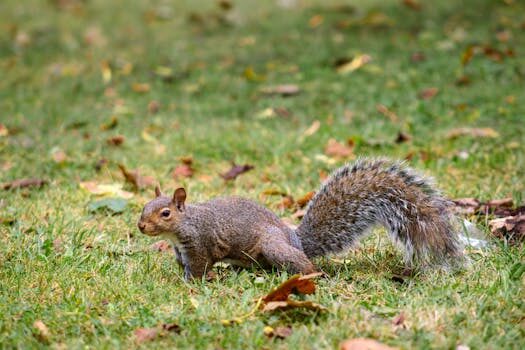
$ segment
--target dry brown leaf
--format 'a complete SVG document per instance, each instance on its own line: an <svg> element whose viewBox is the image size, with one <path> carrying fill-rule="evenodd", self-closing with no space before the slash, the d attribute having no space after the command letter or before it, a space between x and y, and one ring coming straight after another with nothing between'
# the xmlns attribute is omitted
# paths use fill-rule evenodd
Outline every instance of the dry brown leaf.
<svg viewBox="0 0 525 350"><path fill-rule="evenodd" d="M329 139L327 144L325 147L325 154L328 156L336 158L348 158L352 156L353 156L353 146L346 144L341 143L332 138L333 139Z"/></svg>
<svg viewBox="0 0 525 350"><path fill-rule="evenodd" d="M40 342L45 343L49 343L51 338L51 334L47 326L40 320L36 320L33 324L35 338L36 337Z"/></svg>
<svg viewBox="0 0 525 350"><path fill-rule="evenodd" d="M324 17L321 15L315 15L309 19L308 23L310 28L316 28L321 25L324 21Z"/></svg>
<svg viewBox="0 0 525 350"><path fill-rule="evenodd" d="M278 208L282 210L291 208L293 207L295 203L293 197L291 196L284 196L281 201L278 205Z"/></svg>
<svg viewBox="0 0 525 350"><path fill-rule="evenodd" d="M1 183L0 187L5 190L16 189L30 187L43 187L41 186L48 184L47 180L40 179L36 178L28 178L24 179L20 179L5 183Z"/></svg>
<svg viewBox="0 0 525 350"><path fill-rule="evenodd" d="M155 184L155 179L150 176L144 176L140 175L138 170L128 170L123 164L119 164L118 166L126 181L132 185L135 190L140 190Z"/></svg>
<svg viewBox="0 0 525 350"><path fill-rule="evenodd" d="M400 144L400 143L404 143L410 141L412 138L409 134L404 132L400 131L397 136L395 140L395 143Z"/></svg>
<svg viewBox="0 0 525 350"><path fill-rule="evenodd" d="M363 338L354 338L356 339L347 340L340 344L340 350L395 350L396 348L391 347L381 343L373 339Z"/></svg>
<svg viewBox="0 0 525 350"><path fill-rule="evenodd" d="M314 191L310 191L303 196L296 200L298 206L302 208L305 207L314 196L316 192Z"/></svg>
<svg viewBox="0 0 525 350"><path fill-rule="evenodd" d="M134 331L135 342L138 344L144 343L144 342L153 340L154 339L158 336L160 332L159 328L139 328Z"/></svg>
<svg viewBox="0 0 525 350"><path fill-rule="evenodd" d="M303 136L306 137L310 136L317 132L319 129L321 125L320 121L316 120L315 120L310 127L303 132Z"/></svg>
<svg viewBox="0 0 525 350"><path fill-rule="evenodd" d="M290 294L311 294L315 292L315 285L312 279L322 275L322 273L312 273L304 276L296 275L293 276L272 291L268 294L262 299L265 304L272 301L283 301L287 300Z"/></svg>
<svg viewBox="0 0 525 350"><path fill-rule="evenodd" d="M110 145L115 146L119 146L124 143L125 139L126 138L122 135L116 135L107 139L106 142Z"/></svg>
<svg viewBox="0 0 525 350"><path fill-rule="evenodd" d="M326 307L311 301L299 301L292 299L288 299L283 301L272 301L265 304L262 309L263 312L269 312L277 310L285 310L297 308L304 308L317 311L327 311Z"/></svg>
<svg viewBox="0 0 525 350"><path fill-rule="evenodd" d="M174 170L172 172L172 177L176 180L180 179L181 178L188 178L193 176L194 171L190 164L181 164L177 166L176 166Z"/></svg>
<svg viewBox="0 0 525 350"><path fill-rule="evenodd" d="M264 334L269 338L273 337L277 338L282 339L286 338L293 334L293 329L289 326L284 326L286 327L281 326L274 328L267 326L268 327L264 327Z"/></svg>
<svg viewBox="0 0 525 350"><path fill-rule="evenodd" d="M144 93L149 92L151 88L149 84L147 83L133 83L132 86L132 90L135 92L140 93Z"/></svg>
<svg viewBox="0 0 525 350"><path fill-rule="evenodd" d="M232 163L232 167L225 173L221 174L219 174L225 181L229 181L234 180L240 175L253 169L254 169L254 166L247 164L241 165L237 165L234 163Z"/></svg>
<svg viewBox="0 0 525 350"><path fill-rule="evenodd" d="M439 89L435 87L429 87L431 88L426 88L420 91L418 95L419 98L425 100L429 100L433 98L439 93Z"/></svg>
<svg viewBox="0 0 525 350"><path fill-rule="evenodd" d="M66 162L68 158L66 154L63 150L59 149L54 149L56 150L53 150L51 155L54 162L58 164L62 164Z"/></svg>
<svg viewBox="0 0 525 350"><path fill-rule="evenodd" d="M159 252L172 252L173 250L170 243L166 240L160 240L150 245L150 249Z"/></svg>
<svg viewBox="0 0 525 350"><path fill-rule="evenodd" d="M102 196L113 196L120 197L126 199L133 197L133 193L126 191L122 190L122 184L100 184L94 181L87 181L85 182L80 182L79 185L81 188L87 191L92 194Z"/></svg>
<svg viewBox="0 0 525 350"><path fill-rule="evenodd" d="M411 56L411 61L414 62L422 62L426 60L426 55L422 52L413 52Z"/></svg>
<svg viewBox="0 0 525 350"><path fill-rule="evenodd" d="M468 136L478 138L495 138L499 137L499 133L491 128L472 128L465 127L461 128L457 128L450 130L447 134L447 138L452 139L463 136Z"/></svg>
<svg viewBox="0 0 525 350"><path fill-rule="evenodd" d="M285 97L291 96L299 94L301 90L300 90L299 86L298 86L294 84L283 84L285 85L280 85L268 87L261 89L261 92L266 95L280 95L284 97Z"/></svg>
<svg viewBox="0 0 525 350"><path fill-rule="evenodd" d="M474 55L475 46L474 46L471 45L466 48L461 57L461 62L463 66L467 65L472 59Z"/></svg>
<svg viewBox="0 0 525 350"><path fill-rule="evenodd" d="M158 101L154 100L153 100L149 102L148 107L148 111L150 114L154 114L158 113L158 112L160 108L160 104Z"/></svg>
<svg viewBox="0 0 525 350"><path fill-rule="evenodd" d="M376 107L377 111L388 118L390 121L395 123L398 122L399 118L398 117L394 112L390 110L385 106L381 104L377 104Z"/></svg>
<svg viewBox="0 0 525 350"><path fill-rule="evenodd" d="M372 58L368 55L364 54L363 55L359 55L355 57L350 61L349 62L337 65L336 69L338 73L343 74L347 74L352 72L360 68L370 62Z"/></svg>
<svg viewBox="0 0 525 350"><path fill-rule="evenodd" d="M403 0L403 4L407 7L412 9L413 10L417 11L421 10L421 4L416 0Z"/></svg>
<svg viewBox="0 0 525 350"><path fill-rule="evenodd" d="M393 318L392 323L394 326L399 327L405 327L405 320L406 318L404 313L402 312L401 311L398 315Z"/></svg>
<svg viewBox="0 0 525 350"><path fill-rule="evenodd" d="M493 235L499 238L507 240L511 243L517 243L525 241L525 214L519 215L500 218L489 221L489 226Z"/></svg>

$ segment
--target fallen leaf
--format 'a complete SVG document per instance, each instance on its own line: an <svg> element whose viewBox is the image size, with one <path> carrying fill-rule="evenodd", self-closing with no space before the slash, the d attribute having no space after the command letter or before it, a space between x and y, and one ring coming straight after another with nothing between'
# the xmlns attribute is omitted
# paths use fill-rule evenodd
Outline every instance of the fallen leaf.
<svg viewBox="0 0 525 350"><path fill-rule="evenodd" d="M129 198L133 197L133 193L126 191L122 190L122 184L99 184L94 181L86 181L79 184L81 188L87 191L92 194L102 196L114 196L121 197L125 199L129 199Z"/></svg>
<svg viewBox="0 0 525 350"><path fill-rule="evenodd" d="M377 111L388 118L390 121L395 123L398 122L399 118L398 117L394 112L390 110L385 106L381 104L377 104L376 107Z"/></svg>
<svg viewBox="0 0 525 350"><path fill-rule="evenodd" d="M159 334L160 330L157 328L139 328L134 331L135 342L139 344L148 341L150 341L156 338Z"/></svg>
<svg viewBox="0 0 525 350"><path fill-rule="evenodd" d="M336 67L337 72L341 74L347 74L352 72L360 68L371 61L371 56L364 54L355 57L350 61L346 63L341 64Z"/></svg>
<svg viewBox="0 0 525 350"><path fill-rule="evenodd" d="M176 332L174 333L180 334L181 330L181 327L176 323L168 323L162 325L162 329L169 332Z"/></svg>
<svg viewBox="0 0 525 350"><path fill-rule="evenodd" d="M464 127L462 128L457 128L450 130L447 134L447 138L452 139L457 138L461 136L468 136L478 138L495 138L499 137L499 133L491 128L472 128Z"/></svg>
<svg viewBox="0 0 525 350"><path fill-rule="evenodd" d="M160 104L158 101L154 100L153 100L149 102L148 107L148 111L150 114L154 114L158 113L158 112L160 108Z"/></svg>
<svg viewBox="0 0 525 350"><path fill-rule="evenodd" d="M422 62L426 60L426 55L422 52L413 52L411 56L411 61L414 62Z"/></svg>
<svg viewBox="0 0 525 350"><path fill-rule="evenodd" d="M474 55L474 52L475 46L471 45L466 48L461 57L461 64L464 66L466 66L472 59Z"/></svg>
<svg viewBox="0 0 525 350"><path fill-rule="evenodd" d="M353 156L353 147L350 145L341 143L332 138L328 140L328 142L325 147L325 154L328 156L336 158L349 158L349 157Z"/></svg>
<svg viewBox="0 0 525 350"><path fill-rule="evenodd" d="M227 172L223 174L219 174L223 179L227 181L234 180L240 175L253 169L254 169L254 166L247 164L241 165L237 165L233 163L231 168Z"/></svg>
<svg viewBox="0 0 525 350"><path fill-rule="evenodd" d="M184 178L191 177L193 176L194 170L192 167L193 161L192 157L181 157L180 160L182 164L178 165L172 172L172 176L176 181L180 178Z"/></svg>
<svg viewBox="0 0 525 350"><path fill-rule="evenodd" d="M289 326L285 326L287 327L280 326L275 328L269 327L271 326L266 326L263 331L266 336L270 338L274 337L276 338L283 339L288 337L293 334L293 329Z"/></svg>
<svg viewBox="0 0 525 350"><path fill-rule="evenodd" d="M319 129L321 125L321 124L319 120L315 120L310 127L306 129L303 133L303 134L304 137L308 137L316 133Z"/></svg>
<svg viewBox="0 0 525 350"><path fill-rule="evenodd" d="M474 198L459 198L461 199L457 199L453 200L456 206L456 212L469 215L471 214L475 214L478 210L479 209L481 204L480 201Z"/></svg>
<svg viewBox="0 0 525 350"><path fill-rule="evenodd" d="M403 4L407 7L411 9L416 11L420 11L421 9L421 4L418 2L420 1L412 0L403 0Z"/></svg>
<svg viewBox="0 0 525 350"><path fill-rule="evenodd" d="M140 190L155 184L155 179L150 176L141 176L138 170L128 170L124 165L120 164L118 166L126 181L133 186L135 190Z"/></svg>
<svg viewBox="0 0 525 350"><path fill-rule="evenodd" d="M268 119L276 117L288 118L292 115L291 111L284 107L271 107L263 110L257 114L257 118L262 119Z"/></svg>
<svg viewBox="0 0 525 350"><path fill-rule="evenodd" d="M323 274L318 272L302 276L298 275L293 276L262 298L264 303L268 303L272 301L286 301L290 294L311 294L315 292L315 285L312 279Z"/></svg>
<svg viewBox="0 0 525 350"><path fill-rule="evenodd" d="M66 162L68 157L64 151L58 148L54 148L51 153L51 156L54 162L58 164L63 164Z"/></svg>
<svg viewBox="0 0 525 350"><path fill-rule="evenodd" d="M173 250L169 241L165 240L160 240L150 245L150 249L159 252L172 252Z"/></svg>
<svg viewBox="0 0 525 350"><path fill-rule="evenodd" d="M419 98L425 100L429 100L436 96L439 92L439 89L434 87L430 87L432 88L426 88L420 91L418 95Z"/></svg>
<svg viewBox="0 0 525 350"><path fill-rule="evenodd" d="M392 323L394 326L405 327L405 323L404 325L405 320L405 316L403 312L402 312L393 318Z"/></svg>
<svg viewBox="0 0 525 350"><path fill-rule="evenodd" d="M295 203L292 196L284 196L281 201L278 205L278 208L282 210L287 209L288 209L294 206Z"/></svg>
<svg viewBox="0 0 525 350"><path fill-rule="evenodd" d="M264 81L265 79L265 77L264 76L257 73L255 71L253 67L250 66L246 68L244 72L244 76L247 80L257 82Z"/></svg>
<svg viewBox="0 0 525 350"><path fill-rule="evenodd" d="M272 301L265 304L262 309L263 312L269 312L277 310L285 310L299 308L305 308L310 310L319 311L327 311L326 307L311 301L299 301L292 299L288 299L284 301Z"/></svg>
<svg viewBox="0 0 525 350"><path fill-rule="evenodd" d="M112 71L110 65L108 61L104 60L105 61L102 61L100 65L101 67L102 78L104 83L107 84L111 82L112 76Z"/></svg>
<svg viewBox="0 0 525 350"><path fill-rule="evenodd" d="M465 86L470 84L471 83L471 79L467 75L463 75L456 79L455 84L458 86Z"/></svg>
<svg viewBox="0 0 525 350"><path fill-rule="evenodd" d="M9 135L9 131L7 127L4 124L0 123L0 137L4 137Z"/></svg>
<svg viewBox="0 0 525 350"><path fill-rule="evenodd" d="M315 191L312 191L308 192L304 195L298 199L297 198L296 202L300 208L301 208L305 207L314 196L315 195Z"/></svg>
<svg viewBox="0 0 525 350"><path fill-rule="evenodd" d="M128 202L126 199L120 198L106 198L91 202L88 205L88 210L93 213L100 211L106 211L112 214L118 214L124 212Z"/></svg>
<svg viewBox="0 0 525 350"><path fill-rule="evenodd" d="M381 343L373 339L361 338L354 338L356 339L346 340L340 344L340 350L395 350L396 348L391 347Z"/></svg>
<svg viewBox="0 0 525 350"><path fill-rule="evenodd" d="M489 221L489 226L493 235L499 238L504 239L512 243L517 243L525 241L525 215L515 215L517 216L512 216L500 218Z"/></svg>
<svg viewBox="0 0 525 350"><path fill-rule="evenodd" d="M266 95L280 95L284 97L292 96L295 95L299 94L301 90L300 90L299 86L298 86L294 84L286 84L284 85L280 85L262 88L261 92Z"/></svg>
<svg viewBox="0 0 525 350"><path fill-rule="evenodd" d="M397 136L395 140L395 143L399 144L400 143L404 143L409 141L413 138L410 135L401 131L399 131Z"/></svg>
<svg viewBox="0 0 525 350"><path fill-rule="evenodd" d="M106 142L110 145L115 146L119 146L124 143L125 139L126 138L122 135L116 135L107 139Z"/></svg>
<svg viewBox="0 0 525 350"><path fill-rule="evenodd" d="M36 178L27 178L23 179L20 179L5 183L1 183L0 187L5 190L16 189L30 187L43 187L41 186L48 184L47 180L40 179Z"/></svg>
<svg viewBox="0 0 525 350"><path fill-rule="evenodd" d="M111 116L110 120L107 122L101 125L100 128L103 131L114 129L118 124L118 118L115 116Z"/></svg>
<svg viewBox="0 0 525 350"><path fill-rule="evenodd" d="M310 28L316 28L321 25L324 21L324 17L321 15L315 15L309 19L308 23Z"/></svg>
<svg viewBox="0 0 525 350"><path fill-rule="evenodd" d="M51 338L51 334L47 326L40 320L36 320L33 324L35 338L36 337L40 342L45 343L49 343Z"/></svg>
<svg viewBox="0 0 525 350"><path fill-rule="evenodd" d="M132 90L135 92L140 93L144 93L149 92L151 88L149 84L147 83L133 83L132 86Z"/></svg>

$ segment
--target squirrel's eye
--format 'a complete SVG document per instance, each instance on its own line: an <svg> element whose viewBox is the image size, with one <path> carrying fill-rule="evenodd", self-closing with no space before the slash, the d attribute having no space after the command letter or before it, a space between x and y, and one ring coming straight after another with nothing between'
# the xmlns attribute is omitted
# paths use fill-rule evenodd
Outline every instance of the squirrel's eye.
<svg viewBox="0 0 525 350"><path fill-rule="evenodd" d="M169 217L170 213L170 210L168 209L163 209L161 212L161 216L164 217Z"/></svg>

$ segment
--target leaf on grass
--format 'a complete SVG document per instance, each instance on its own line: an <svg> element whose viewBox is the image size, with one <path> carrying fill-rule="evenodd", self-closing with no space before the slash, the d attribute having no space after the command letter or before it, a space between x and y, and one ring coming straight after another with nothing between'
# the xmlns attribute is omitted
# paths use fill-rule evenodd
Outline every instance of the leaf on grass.
<svg viewBox="0 0 525 350"><path fill-rule="evenodd" d="M310 191L301 197L296 200L296 202L300 208L301 208L305 207L314 196L315 195L315 191Z"/></svg>
<svg viewBox="0 0 525 350"><path fill-rule="evenodd" d="M94 181L86 181L79 184L81 188L87 191L92 194L102 196L114 196L121 197L125 199L129 199L129 198L133 197L133 193L126 191L122 190L122 184L99 184Z"/></svg>
<svg viewBox="0 0 525 350"><path fill-rule="evenodd" d="M51 334L47 326L40 320L36 320L33 324L35 338L36 337L40 342L45 343L49 343L51 338Z"/></svg>
<svg viewBox="0 0 525 350"><path fill-rule="evenodd" d="M124 212L127 205L128 201L122 198L106 198L88 203L88 208L89 212L108 211L112 214L118 214Z"/></svg>
<svg viewBox="0 0 525 350"><path fill-rule="evenodd" d="M9 131L7 127L4 124L0 123L0 137L4 137L9 135Z"/></svg>
<svg viewBox="0 0 525 350"><path fill-rule="evenodd" d="M303 308L316 311L326 311L327 308L319 304L315 303L311 301L300 301L292 299L288 299L284 301L272 301L264 304L262 311L265 312L269 312L277 310L285 310L299 308Z"/></svg>
<svg viewBox="0 0 525 350"><path fill-rule="evenodd" d="M119 146L124 143L125 139L126 138L122 135L117 135L110 137L105 141L110 145L115 146Z"/></svg>
<svg viewBox="0 0 525 350"><path fill-rule="evenodd" d="M135 342L138 344L153 340L159 336L160 330L160 329L156 327L154 328L139 328L134 331Z"/></svg>
<svg viewBox="0 0 525 350"><path fill-rule="evenodd" d="M395 350L396 348L391 347L381 343L373 339L363 338L356 338L354 339L346 340L340 344L340 350Z"/></svg>
<svg viewBox="0 0 525 350"><path fill-rule="evenodd" d="M450 130L447 134L447 138L452 139L457 138L463 136L468 136L478 138L495 138L499 137L499 133L491 128L472 128L464 127L462 128L457 128Z"/></svg>
<svg viewBox="0 0 525 350"><path fill-rule="evenodd" d="M315 292L315 285L312 279L323 274L318 272L302 276L300 275L295 275L290 278L272 291L264 297L262 299L265 304L272 301L283 301L287 300L290 294L311 294Z"/></svg>
<svg viewBox="0 0 525 350"><path fill-rule="evenodd" d="M254 68L251 66L250 66L246 68L244 72L244 76L248 81L259 82L266 80L264 75L261 75L255 72Z"/></svg>
<svg viewBox="0 0 525 350"><path fill-rule="evenodd" d="M181 330L181 327L176 323L164 323L166 324L162 324L162 329L169 332L176 332L174 333L180 334Z"/></svg>
<svg viewBox="0 0 525 350"><path fill-rule="evenodd" d="M525 241L525 214L523 215L519 215L500 218L489 221L489 226L493 235L499 238L508 240L511 243L517 243Z"/></svg>
<svg viewBox="0 0 525 350"><path fill-rule="evenodd" d="M154 114L158 113L158 112L160 108L160 104L158 101L154 100L153 100L149 102L148 107L148 111L150 114Z"/></svg>
<svg viewBox="0 0 525 350"><path fill-rule="evenodd" d="M140 175L138 169L134 170L128 170L124 165L120 164L118 166L126 181L132 185L135 190L140 190L155 184L155 179L150 176L144 176Z"/></svg>
<svg viewBox="0 0 525 350"><path fill-rule="evenodd" d="M149 92L151 88L149 84L147 83L133 83L132 86L132 90L135 92L140 93L144 93Z"/></svg>
<svg viewBox="0 0 525 350"><path fill-rule="evenodd" d="M406 318L404 312L400 312L399 314L392 319L392 322L393 326L406 328L405 321Z"/></svg>
<svg viewBox="0 0 525 350"><path fill-rule="evenodd" d="M304 137L308 137L316 133L319 129L321 125L320 121L319 120L315 120L311 125L311 126L304 131L303 134Z"/></svg>
<svg viewBox="0 0 525 350"><path fill-rule="evenodd" d="M337 72L341 74L347 74L352 72L362 67L371 61L371 56L364 54L354 57L352 60L345 63L339 64L336 67Z"/></svg>
<svg viewBox="0 0 525 350"><path fill-rule="evenodd" d="M298 86L294 84L283 84L285 85L280 85L262 88L261 92L266 95L280 95L284 97L292 96L295 95L299 94L301 90L300 90L299 86Z"/></svg>
<svg viewBox="0 0 525 350"><path fill-rule="evenodd" d="M280 326L275 328L268 326L267 326L263 328L264 335L270 338L274 337L276 338L283 339L288 337L293 334L293 329L289 326L284 326L286 327Z"/></svg>
<svg viewBox="0 0 525 350"><path fill-rule="evenodd" d="M332 138L328 140L328 142L325 147L325 154L328 156L341 159L344 158L348 158L354 156L353 151L353 144L348 143L346 144L341 143Z"/></svg>
<svg viewBox="0 0 525 350"><path fill-rule="evenodd" d="M67 160L68 158L65 152L59 148L53 148L51 152L51 156L54 162L58 164L64 164Z"/></svg>
<svg viewBox="0 0 525 350"><path fill-rule="evenodd" d="M20 179L5 183L2 183L0 186L3 190L17 189L21 188L32 187L41 187L47 184L47 180L40 179L36 178L27 178L23 179Z"/></svg>
<svg viewBox="0 0 525 350"><path fill-rule="evenodd" d="M166 240L160 240L150 245L150 249L159 252L169 252L173 251L173 250L170 243Z"/></svg>
<svg viewBox="0 0 525 350"><path fill-rule="evenodd" d="M111 82L112 76L112 71L109 63L107 60L103 60L100 65L101 67L102 78L104 83L107 84Z"/></svg>
<svg viewBox="0 0 525 350"><path fill-rule="evenodd" d="M397 136L395 140L395 143L400 144L400 143L404 143L409 141L413 138L410 135L404 132L400 131Z"/></svg>
<svg viewBox="0 0 525 350"><path fill-rule="evenodd" d="M420 11L421 9L421 4L416 0L403 0L403 4L407 7L411 9L416 11Z"/></svg>
<svg viewBox="0 0 525 350"><path fill-rule="evenodd" d="M429 87L431 88L426 88L420 91L418 95L419 98L425 100L429 100L433 98L439 93L439 89L435 87Z"/></svg>
<svg viewBox="0 0 525 350"><path fill-rule="evenodd" d="M422 52L413 52L411 56L411 61L414 62L422 62L426 60L426 55Z"/></svg>
<svg viewBox="0 0 525 350"><path fill-rule="evenodd" d="M101 125L100 128L103 131L114 129L118 124L118 118L115 116L111 116L111 119L107 122Z"/></svg>
<svg viewBox="0 0 525 350"><path fill-rule="evenodd" d="M179 165L175 167L175 168L172 172L172 177L176 180L180 179L181 178L188 178L193 176L194 172L194 170L192 166L193 162L193 161L192 157L187 156L189 157L181 157L180 160L182 164Z"/></svg>
<svg viewBox="0 0 525 350"><path fill-rule="evenodd" d="M229 169L226 173L220 174L219 174L225 181L229 181L234 180L240 175L254 169L254 166L247 164L241 165L237 165L233 162L231 169Z"/></svg>
<svg viewBox="0 0 525 350"><path fill-rule="evenodd" d="M313 16L309 19L308 24L310 28L316 28L321 25L324 21L324 17L323 16L318 14Z"/></svg>
<svg viewBox="0 0 525 350"><path fill-rule="evenodd" d="M293 207L295 203L293 197L288 195L287 195L283 197L281 201L278 205L278 208L282 210L291 208Z"/></svg>
<svg viewBox="0 0 525 350"><path fill-rule="evenodd" d="M284 107L271 107L263 110L256 115L257 119L270 119L276 117L288 118L292 115L291 111Z"/></svg>
<svg viewBox="0 0 525 350"><path fill-rule="evenodd" d="M389 109L384 105L380 104L379 103L376 107L377 111L388 118L390 121L395 123L398 122L399 118L398 117L394 112Z"/></svg>
<svg viewBox="0 0 525 350"><path fill-rule="evenodd" d="M474 198L459 198L452 201L455 203L456 207L456 212L459 212L463 214L473 214L477 212L481 205L480 201Z"/></svg>

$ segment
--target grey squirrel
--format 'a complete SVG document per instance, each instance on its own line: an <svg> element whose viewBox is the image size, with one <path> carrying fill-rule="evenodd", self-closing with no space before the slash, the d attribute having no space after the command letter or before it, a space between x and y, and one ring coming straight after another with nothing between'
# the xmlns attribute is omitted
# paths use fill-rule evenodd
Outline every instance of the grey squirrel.
<svg viewBox="0 0 525 350"><path fill-rule="evenodd" d="M293 230L281 221L273 212L251 200L237 197L216 198L206 202L186 205L186 192L184 188L177 188L172 197L162 195L157 185L155 191L157 197L145 205L137 227L148 236L161 236L173 242L178 262L184 269L184 278L202 277L216 262L223 261L242 266L257 265L264 267L272 266L295 273L307 274L316 270L310 259L345 251L377 225L385 226L392 239L404 247L406 263L410 265L415 262L430 265L448 266L455 265L463 259L462 249L455 231L448 201L433 187L430 180L419 175L402 163L385 159L360 159L353 164L341 167L327 179L309 203L305 215L297 229Z"/></svg>

